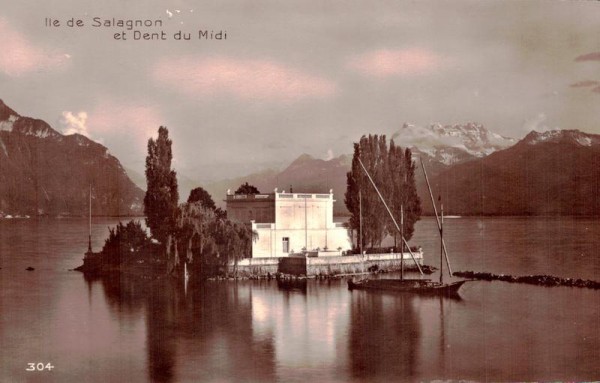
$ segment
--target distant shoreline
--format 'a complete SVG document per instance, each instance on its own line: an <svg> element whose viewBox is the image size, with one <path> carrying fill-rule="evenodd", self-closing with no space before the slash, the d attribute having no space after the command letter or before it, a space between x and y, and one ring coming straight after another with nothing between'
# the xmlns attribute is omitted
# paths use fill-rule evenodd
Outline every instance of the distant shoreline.
<svg viewBox="0 0 600 383"><path fill-rule="evenodd" d="M530 214L516 215L501 215L489 214L483 215L471 214L462 214L460 215L445 215L444 218L454 219L467 218L600 218L600 215L572 215L574 214L566 215L534 215ZM14 220L37 219L79 219L83 218L88 219L88 216L80 215L75 215L53 216L44 215L40 216L16 216L4 217L0 216L0 220ZM92 218L110 218L133 219L145 219L147 216L129 215L92 215ZM350 218L350 216L342 215L338 216L334 215L334 221L338 222L342 222L342 219L346 220ZM436 215L422 215L421 218L432 218Z"/></svg>
<svg viewBox="0 0 600 383"><path fill-rule="evenodd" d="M62 215L52 216L48 215L30 216L24 216L20 215L12 216L6 215L8 216L0 216L0 220L13 220L36 219L74 219L84 218L88 220L89 216L81 215ZM145 219L145 216L129 215L92 215L91 218L116 218L139 219Z"/></svg>

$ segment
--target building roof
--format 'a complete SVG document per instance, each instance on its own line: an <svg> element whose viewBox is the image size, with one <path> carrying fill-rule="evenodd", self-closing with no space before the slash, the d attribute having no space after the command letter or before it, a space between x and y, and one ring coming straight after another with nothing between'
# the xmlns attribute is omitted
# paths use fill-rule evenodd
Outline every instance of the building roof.
<svg viewBox="0 0 600 383"><path fill-rule="evenodd" d="M329 199L333 199L333 193L287 193L284 191L282 192L269 193L253 194L228 194L226 197L226 202L229 203L235 202L266 201L272 201L286 199L284 200L293 199L313 199L318 200Z"/></svg>

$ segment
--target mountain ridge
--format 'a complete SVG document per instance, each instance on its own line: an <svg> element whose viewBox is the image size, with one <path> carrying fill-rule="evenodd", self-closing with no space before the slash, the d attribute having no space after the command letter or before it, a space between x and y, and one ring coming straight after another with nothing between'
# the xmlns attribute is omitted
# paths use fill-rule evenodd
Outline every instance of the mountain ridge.
<svg viewBox="0 0 600 383"><path fill-rule="evenodd" d="M552 215L596 216L600 214L600 201L596 197L600 191L600 142L597 135L585 133L575 130L556 130L544 132L532 132L512 147L494 153L486 157L457 165L440 173L432 181L432 185L442 195L449 214L470 215Z"/></svg>
<svg viewBox="0 0 600 383"><path fill-rule="evenodd" d="M478 156L467 153L461 161L449 164L440 161L438 156L432 157L413 147L413 160L424 160L435 195L442 195L447 214L468 215L538 215L553 214L572 215L600 214L600 208L583 208L580 201L594 197L590 190L600 191L594 166L600 169L600 161L594 153L600 152L600 136L573 130L565 130L556 132L531 132L519 141L500 136L503 143L499 146L490 146ZM343 155L327 161L302 154L281 171L270 171L259 180L252 175L229 180L229 187L221 186L216 195L224 195L227 189L235 190L243 181L253 183L263 192L271 192L275 186L281 190L288 190L291 186L295 192L327 192L333 188L336 201L334 210L337 215L347 213L343 201L346 188L346 172L350 170L351 155ZM429 194L422 171L418 169L416 175L417 190L422 202L424 214L433 214ZM437 148L448 151L458 150L457 154L466 153L454 147ZM540 198L540 191L555 199ZM515 142L510 146L501 148L509 142ZM215 193L214 189L207 187L208 192ZM396 143L404 147L403 142Z"/></svg>
<svg viewBox="0 0 600 383"><path fill-rule="evenodd" d="M80 134L63 135L55 130L43 120L22 116L0 100L0 215L86 215L88 210L88 189L92 186L92 214L97 215L138 215L142 213L143 192L129 179L118 159L110 154L107 148Z"/></svg>
<svg viewBox="0 0 600 383"><path fill-rule="evenodd" d="M451 165L486 156L496 151L513 145L518 141L513 138L506 137L490 131L481 124L476 122L468 122L461 124L447 124L435 123L428 126L420 126L406 123L392 135L392 139L400 141L400 146L411 148L417 154L421 156L427 156L445 165Z"/></svg>

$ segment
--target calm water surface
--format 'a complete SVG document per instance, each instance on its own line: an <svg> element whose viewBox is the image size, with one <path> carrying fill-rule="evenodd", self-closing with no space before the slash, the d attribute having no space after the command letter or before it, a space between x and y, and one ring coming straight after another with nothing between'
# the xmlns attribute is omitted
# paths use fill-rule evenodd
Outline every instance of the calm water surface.
<svg viewBox="0 0 600 383"><path fill-rule="evenodd" d="M0 381L55 382L201 382L246 381L267 382L426 381L438 379L464 379L482 381L553 380L600 380L600 291L571 288L550 288L494 282L472 282L461 288L462 301L347 290L345 280L309 281L291 286L264 281L190 283L187 288L179 281L142 282L123 278L108 280L86 280L81 273L67 270L79 265L87 244L86 220L0 220ZM600 220L565 218L464 218L446 220L445 233L454 271L471 270L522 275L539 273L598 280L600 276ZM411 244L423 245L426 263L437 266L439 250L433 219L420 221ZM113 220L96 220L93 227L93 245L98 250ZM29 362L51 363L56 367L50 372L25 372ZM35 271L24 271L27 266L35 267Z"/></svg>

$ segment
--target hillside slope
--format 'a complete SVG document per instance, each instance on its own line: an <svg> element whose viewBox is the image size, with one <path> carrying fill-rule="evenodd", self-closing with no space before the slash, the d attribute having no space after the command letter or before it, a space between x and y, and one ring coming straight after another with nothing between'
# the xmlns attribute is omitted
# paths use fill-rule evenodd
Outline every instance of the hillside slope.
<svg viewBox="0 0 600 383"><path fill-rule="evenodd" d="M21 116L0 100L0 213L6 215L86 215L88 211L89 192L90 184L92 189L92 214L97 215L137 215L143 212L143 192L129 178L117 158L108 153L107 148L79 134L63 136L42 120Z"/></svg>

